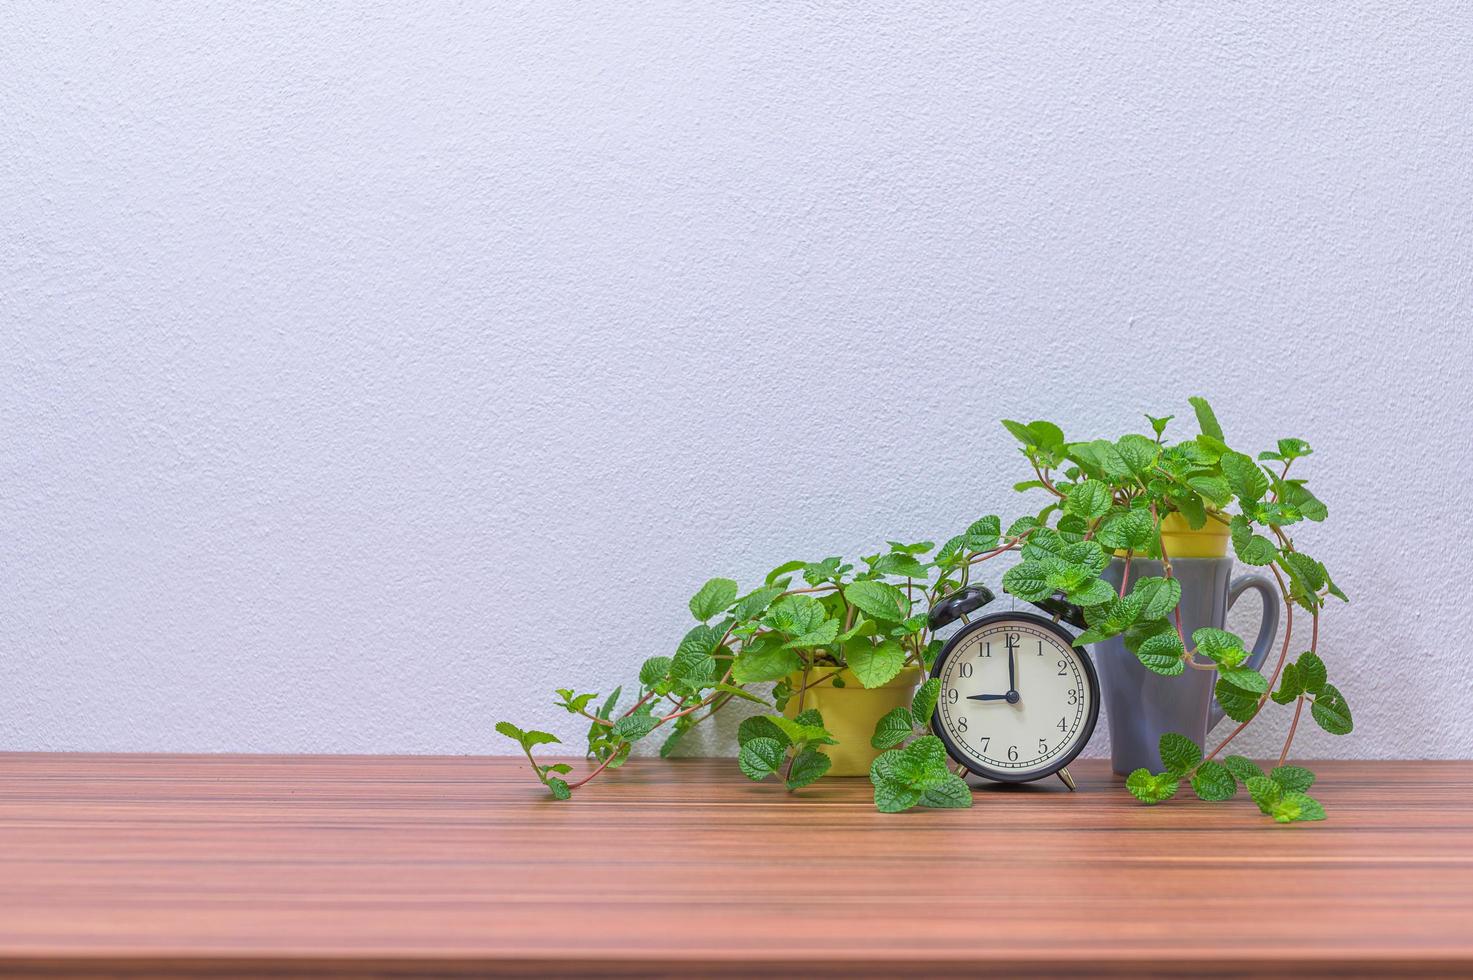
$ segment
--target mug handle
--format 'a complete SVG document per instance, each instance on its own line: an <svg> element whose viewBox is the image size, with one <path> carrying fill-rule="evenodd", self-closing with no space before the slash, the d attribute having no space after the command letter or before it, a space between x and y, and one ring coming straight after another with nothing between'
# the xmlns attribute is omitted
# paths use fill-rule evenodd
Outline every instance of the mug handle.
<svg viewBox="0 0 1473 980"><path fill-rule="evenodd" d="M1270 650L1278 629L1280 614L1280 601L1275 583L1265 576L1255 574L1238 577L1232 580L1228 593L1227 607L1229 611L1243 592L1251 590L1259 592L1263 603L1263 617L1258 635L1244 665L1256 669L1260 668ZM1226 716L1214 697L1209 707L1208 730L1212 728Z"/></svg>

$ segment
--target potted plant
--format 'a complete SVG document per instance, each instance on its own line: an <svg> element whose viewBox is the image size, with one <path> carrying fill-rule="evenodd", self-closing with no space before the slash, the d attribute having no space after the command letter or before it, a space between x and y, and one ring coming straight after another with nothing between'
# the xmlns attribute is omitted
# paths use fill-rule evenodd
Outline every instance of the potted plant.
<svg viewBox="0 0 1473 980"><path fill-rule="evenodd" d="M1211 406L1202 398L1192 398L1200 434L1172 445L1163 436L1171 417L1147 417L1154 435L1128 434L1114 440L1066 441L1058 427L1048 422L1004 423L1019 441L1035 477L1017 488L1048 495L1020 562L1003 577L1004 588L1022 599L1038 599L1065 587L1092 600L1081 602L1087 627L1075 645L1094 645L1097 661L1116 643L1140 673L1175 679L1177 690L1185 695L1184 675L1206 678L1218 711L1239 724L1209 751L1205 732L1160 731L1154 754L1160 764L1134 767L1127 776L1127 789L1145 804L1171 799L1185 782L1204 801L1234 797L1241 782L1259 808L1279 822L1324 819L1323 807L1306 793L1315 776L1306 768L1286 764L1305 705L1314 721L1331 734L1347 734L1353 726L1345 696L1330 682L1319 652L1321 618L1328 598L1346 599L1322 564L1300 549L1293 536L1301 527L1325 521L1329 510L1290 469L1312 453L1308 442L1290 437L1254 458L1229 448ZM1229 542L1239 562L1266 570L1287 613L1284 636L1268 677L1257 668L1274 630L1266 625L1255 652L1219 624L1184 628L1182 567L1193 561L1213 562ZM1247 758L1222 753L1270 702L1295 708L1276 766L1266 773ZM1111 561L1086 568L1068 559L1071 543L1094 539L1114 553ZM1308 642L1293 661L1288 656L1304 633L1296 631L1295 609L1309 617ZM1113 702L1112 727L1137 722Z"/></svg>
<svg viewBox="0 0 1473 980"><path fill-rule="evenodd" d="M499 722L496 730L520 743L540 780L561 800L603 772L623 765L636 743L663 731L660 755L668 755L685 734L737 698L760 704L770 712L743 720L738 730L738 763L743 773L756 781L777 775L790 792L825 776L871 776L876 757L912 735L912 719L928 718L939 682L917 686L940 646L926 622L930 605L967 583L971 566L1017 545L1000 542L999 518L988 515L936 550L933 542L890 542L886 551L864 557L862 570L836 556L816 562L793 561L774 567L759 587L743 593L733 579L715 578L704 584L688 602L696 622L670 656L653 656L642 664L633 703L621 710L622 686L597 705L598 695L559 689L559 707L589 720L588 753L598 764L587 776L569 783L567 763L542 765L531 756L534 746L560 741L553 735ZM910 782L947 787L945 795L921 793L910 805L970 806L970 797L941 754L939 760L928 754L924 773Z"/></svg>
<svg viewBox="0 0 1473 980"><path fill-rule="evenodd" d="M626 761L636 743L663 729L662 756L685 734L736 698L759 703L770 711L738 726L738 766L751 779L777 777L793 792L828 774L868 772L881 810L970 806L971 795L939 739L927 731L940 681L916 682L943 645L931 634L926 612L967 583L976 564L1016 551L1022 559L1001 578L1004 589L1022 600L1077 608L1083 619L1076 646L1118 642L1142 668L1162 677L1210 673L1214 700L1239 725L1212 750L1178 731L1162 732L1157 749L1160 765L1131 771L1125 786L1150 805L1173 797L1185 781L1202 800L1227 800L1243 785L1262 811L1281 823L1324 818L1323 808L1306 793L1315 776L1286 761L1304 706L1324 729L1339 735L1351 730L1350 711L1319 656L1320 617L1328 596L1345 599L1322 565L1297 548L1288 528L1327 517L1326 507L1289 470L1311 451L1303 440L1285 439L1256 461L1229 448L1207 402L1193 399L1202 434L1172 445L1163 439L1168 418L1147 417L1153 433L1070 443L1052 422L1003 422L1018 440L1034 475L1014 489L1048 496L1041 510L1012 522L1004 535L998 517L986 516L943 544L890 542L888 550L865 558L862 572L839 558L780 564L759 587L743 593L733 579L711 579L689 601L696 624L669 655L645 660L630 707L621 708L621 687L595 706L599 695L560 689L560 707L589 721L588 753L597 765L572 783L570 765L537 763L531 749L559 739L501 721L496 730L520 743L538 779L559 799ZM1241 638L1219 627L1183 629L1181 564L1186 554L1225 534L1239 561L1268 569L1288 610L1285 637L1269 677L1255 668ZM1270 701L1295 708L1279 763L1267 774L1242 756L1218 756ZM1311 618L1308 648L1290 662L1296 606ZM1130 574L1148 562L1158 562L1160 574Z"/></svg>

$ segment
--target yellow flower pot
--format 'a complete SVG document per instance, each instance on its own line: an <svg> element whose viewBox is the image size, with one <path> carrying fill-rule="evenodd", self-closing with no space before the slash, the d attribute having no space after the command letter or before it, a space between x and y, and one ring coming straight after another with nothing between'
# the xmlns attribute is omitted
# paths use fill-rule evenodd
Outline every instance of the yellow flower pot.
<svg viewBox="0 0 1473 980"><path fill-rule="evenodd" d="M1173 512L1162 518L1161 533L1166 553L1172 558L1210 558L1225 557L1229 552L1230 534L1228 525L1220 522L1209 516L1203 527L1194 530L1181 514Z"/></svg>
<svg viewBox="0 0 1473 980"><path fill-rule="evenodd" d="M828 776L868 776L872 762L883 750L872 748L871 741L878 720L897 706L909 707L922 676L922 669L910 665L884 686L865 689L848 668L838 673L845 687L834 687L827 675L833 672L833 667L814 667L809 675L811 680L824 679L808 688L802 700L803 710L815 708L822 714L824 725L837 741L835 745L819 746L819 750L832 759ZM797 716L800 699L795 692L783 712L789 719ZM788 677L796 693L802 686L802 673Z"/></svg>
<svg viewBox="0 0 1473 980"><path fill-rule="evenodd" d="M1180 513L1173 512L1166 515L1161 522L1161 536L1168 554L1172 559L1183 558L1213 558L1224 557L1229 554L1230 534L1228 525L1209 516L1202 528L1194 530ZM1136 557L1158 558L1154 544L1147 549L1136 553ZM1126 551L1117 548L1113 554L1120 559L1126 557Z"/></svg>

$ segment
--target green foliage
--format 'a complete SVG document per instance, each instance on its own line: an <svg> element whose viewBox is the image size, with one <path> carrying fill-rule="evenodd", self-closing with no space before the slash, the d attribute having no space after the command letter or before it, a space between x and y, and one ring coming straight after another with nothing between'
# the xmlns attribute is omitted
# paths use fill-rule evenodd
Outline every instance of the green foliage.
<svg viewBox="0 0 1473 980"><path fill-rule="evenodd" d="M760 703L774 712L742 721L737 730L738 767L752 779L775 777L790 791L810 785L828 772L832 736L814 710L784 718L812 684L881 686L908 668L930 669L943 642L928 629L931 607L978 576L980 563L1005 554L1002 589L1024 603L1058 597L1082 608L1087 628L1074 641L1081 647L1118 637L1146 669L1165 676L1211 670L1216 700L1233 720L1248 725L1271 703L1309 714L1326 731L1342 735L1352 729L1350 708L1330 679L1316 643L1294 660L1252 670L1241 638L1226 630L1204 629L1183 637L1177 619L1182 590L1162 546L1161 521L1176 512L1193 528L1226 525L1238 560L1278 577L1285 599L1319 619L1329 599L1346 599L1326 568L1288 536L1327 519L1328 509L1299 473L1312 453L1306 440L1286 437L1255 457L1228 445L1216 413L1204 398L1189 399L1201 434L1170 444L1164 437L1173 416L1146 416L1150 432L1070 441L1054 422L1004 420L1024 459L1015 489L1049 498L1005 525L997 515L985 515L941 541L896 538L855 564L840 556L783 561L745 592L734 578L710 578L688 602L696 623L670 651L643 660L636 696L621 705L618 686L596 707L598 695L559 688L557 707L588 722L587 745L593 773L570 784L568 762L539 763L532 749L559 741L554 735L498 722L497 732L519 743L540 782L561 800L601 771L622 766L637 742L659 734L661 755L670 754L685 735L734 699ZM1314 776L1301 766L1279 765L1269 775L1248 759L1209 752L1173 733L1160 745L1164 772L1132 772L1126 789L1148 805L1165 802L1187 784L1201 801L1230 800L1242 785L1275 821L1321 820L1324 810L1305 794ZM971 805L971 793L948 767L942 743L928 732L941 684L933 678L920 686L909 707L895 708L878 721L870 745L882 751L871 770L876 805L883 810ZM1111 561L1161 560L1163 575L1112 573Z"/></svg>
<svg viewBox="0 0 1473 980"><path fill-rule="evenodd" d="M723 611L735 601L739 587L735 581L723 578L715 578L708 581L689 601L689 608L695 618L704 622Z"/></svg>
<svg viewBox="0 0 1473 980"><path fill-rule="evenodd" d="M1315 721L1326 731L1335 735L1347 734L1354 729L1349 707L1342 694L1333 685L1325 684L1314 700L1311 713Z"/></svg>
<svg viewBox="0 0 1473 980"><path fill-rule="evenodd" d="M883 812L899 812L918 805L931 806L971 806L971 796L963 783L959 793L953 781L961 782L948 768L948 758L941 740L931 734L916 739L904 748L891 749L877 757L871 767L870 777L875 791L875 804Z"/></svg>
<svg viewBox="0 0 1473 980"><path fill-rule="evenodd" d="M1200 763L1190 780L1193 790L1200 799L1207 801L1220 801L1232 798L1237 793L1237 784L1233 775L1225 765L1211 761Z"/></svg>
<svg viewBox="0 0 1473 980"><path fill-rule="evenodd" d="M1140 768L1135 770L1127 777L1126 786L1129 792L1139 800L1148 805L1154 805L1170 799L1175 795L1179 787L1180 777L1167 774L1151 774L1148 769Z"/></svg>
<svg viewBox="0 0 1473 980"><path fill-rule="evenodd" d="M1202 760L1202 749L1189 738L1175 733L1167 733L1159 740L1159 754L1168 773L1179 776L1192 772Z"/></svg>

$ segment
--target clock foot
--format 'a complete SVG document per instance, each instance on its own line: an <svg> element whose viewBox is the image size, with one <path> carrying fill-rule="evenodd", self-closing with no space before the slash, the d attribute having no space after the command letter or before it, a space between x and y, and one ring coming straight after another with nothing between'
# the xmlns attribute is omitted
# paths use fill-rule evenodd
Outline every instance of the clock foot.
<svg viewBox="0 0 1473 980"><path fill-rule="evenodd" d="M1076 791L1076 784L1066 767L1057 772L1058 777L1061 779L1071 792Z"/></svg>

